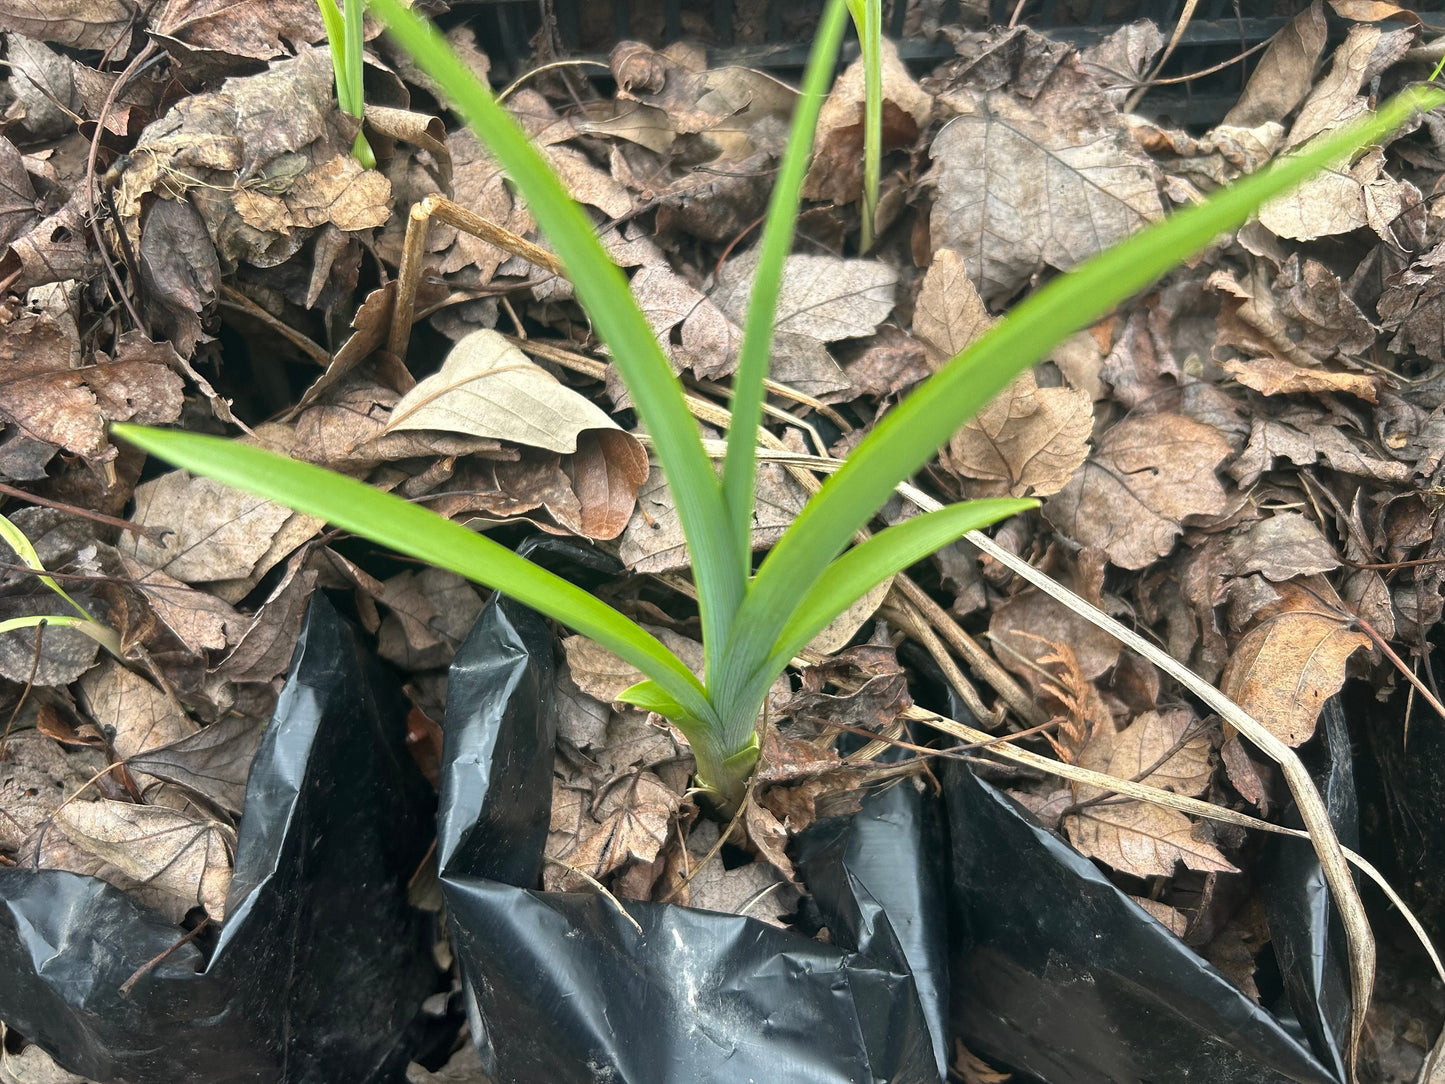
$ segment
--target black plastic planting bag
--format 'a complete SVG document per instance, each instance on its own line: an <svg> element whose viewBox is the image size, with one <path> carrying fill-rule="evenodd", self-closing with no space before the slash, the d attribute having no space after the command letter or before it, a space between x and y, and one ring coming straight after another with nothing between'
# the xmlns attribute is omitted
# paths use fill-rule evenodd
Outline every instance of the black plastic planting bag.
<svg viewBox="0 0 1445 1084"><path fill-rule="evenodd" d="M1346 1066L1351 1010L1347 946L1343 925L1311 843L1305 840L1274 836L1260 863L1261 885L1273 949L1284 984L1288 1010L1297 1019L1314 1053L1341 1083L1349 1078ZM1298 751L1314 778L1341 844L1359 850L1359 812L1350 735L1339 697L1326 701L1316 737ZM1291 807L1287 823L1295 827L1303 826L1297 812Z"/></svg>
<svg viewBox="0 0 1445 1084"><path fill-rule="evenodd" d="M938 1084L943 1046L928 1025L941 1019L940 928L941 907L907 917L904 936L928 971L931 1008L925 1011L903 942L890 920L890 902L913 908L929 888L917 875L927 828L903 790L852 825L831 826L804 857L811 890L834 939L831 946L746 918L672 905L622 902L641 931L600 895L537 891L549 816L554 719L551 637L537 615L513 602L492 600L455 658L449 688L438 848L449 924L466 989L468 1014L486 1072L500 1084L595 1082L638 1084L774 1082ZM890 864L910 872L894 879Z"/></svg>
<svg viewBox="0 0 1445 1084"><path fill-rule="evenodd" d="M319 594L310 606L284 690L250 772L226 919L209 962L193 942L176 946L183 933L100 880L62 872L0 868L0 1019L51 1053L64 1067L97 1081L133 1084L324 1084L398 1080L411 1052L408 1029L439 978L430 957L433 917L407 906L407 886L431 843L433 796L405 749L405 705L395 679L359 647L354 631ZM128 992L122 986L145 967Z"/></svg>
<svg viewBox="0 0 1445 1084"><path fill-rule="evenodd" d="M1307 1047L1123 893L1092 863L1042 827L1003 794L975 778L967 768L954 764L943 775L952 852L950 905L954 922L952 1024L971 1050L996 1064L1029 1073L1050 1084L1115 1084L1191 1080L1222 1084L1340 1084Z"/></svg>

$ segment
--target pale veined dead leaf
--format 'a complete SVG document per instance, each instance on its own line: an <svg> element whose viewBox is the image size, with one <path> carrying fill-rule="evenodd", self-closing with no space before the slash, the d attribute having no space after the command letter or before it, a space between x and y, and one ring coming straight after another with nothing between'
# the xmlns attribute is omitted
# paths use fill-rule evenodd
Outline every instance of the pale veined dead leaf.
<svg viewBox="0 0 1445 1084"><path fill-rule="evenodd" d="M1174 875L1177 861L1192 869L1203 871L1239 872L1215 847L1195 836L1196 827L1184 813L1132 799L1102 803L1063 818L1062 825L1071 842L1084 856L1096 858L1118 871L1141 877Z"/></svg>
<svg viewBox="0 0 1445 1084"><path fill-rule="evenodd" d="M421 381L396 404L385 431L433 429L502 440L563 453L575 452L579 434L593 429L619 430L615 422L589 399L563 385L498 332L481 328L460 340L445 359L441 371Z"/></svg>
<svg viewBox="0 0 1445 1084"><path fill-rule="evenodd" d="M231 879L235 833L223 824L160 806L144 806L109 800L74 802L56 811L55 822L78 848L110 864L130 879L168 892L190 905L202 905L214 921L224 919L226 895Z"/></svg>

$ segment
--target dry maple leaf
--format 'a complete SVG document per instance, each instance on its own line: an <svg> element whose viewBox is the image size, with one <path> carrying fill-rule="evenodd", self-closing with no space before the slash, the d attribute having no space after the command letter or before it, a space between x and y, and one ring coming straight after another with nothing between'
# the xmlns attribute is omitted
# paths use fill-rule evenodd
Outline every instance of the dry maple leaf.
<svg viewBox="0 0 1445 1084"><path fill-rule="evenodd" d="M679 796L650 772L643 772L608 789L599 812L602 820L590 828L583 828L583 836L576 848L560 856L569 866L600 880L628 863L652 864L667 841L673 816L678 812ZM568 869L554 866L545 877L553 888L576 881Z"/></svg>
<svg viewBox="0 0 1445 1084"><path fill-rule="evenodd" d="M1046 501L1043 511L1047 520L1079 544L1104 550L1113 563L1125 569L1140 569L1170 552L1187 516L1220 514L1226 509L1226 493L1214 471L1232 450L1227 438L1213 427L1180 415L1161 414L1124 419L1105 433L1094 453L1058 494Z"/></svg>

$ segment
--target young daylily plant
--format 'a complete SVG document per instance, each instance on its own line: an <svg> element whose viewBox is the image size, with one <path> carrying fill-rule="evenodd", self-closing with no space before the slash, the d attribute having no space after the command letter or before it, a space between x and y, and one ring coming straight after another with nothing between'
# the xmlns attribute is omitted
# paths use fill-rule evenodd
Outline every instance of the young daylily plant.
<svg viewBox="0 0 1445 1084"><path fill-rule="evenodd" d="M1165 220L1041 288L884 416L753 571L752 534L758 433L782 268L791 247L816 124L849 13L849 0L830 0L821 18L767 215L732 393L732 414L721 478L708 460L678 381L620 271L603 251L589 220L527 137L431 26L396 0L370 0L396 40L450 97L457 110L505 168L555 249L628 389L672 491L692 564L704 641L705 676L700 679L643 627L576 586L454 522L353 479L245 444L180 432L116 425L117 435L181 467L328 520L339 527L507 594L607 647L647 676L620 699L669 717L690 743L697 763L697 783L724 813L737 807L758 757L757 722L768 688L812 638L873 587L965 533L1036 506L1036 501L1005 499L964 502L906 520L847 548L896 488L1020 372L1041 360L1054 346L1246 220L1261 203L1396 128L1416 109L1431 108L1445 96L1422 88L1404 93L1369 117Z"/></svg>

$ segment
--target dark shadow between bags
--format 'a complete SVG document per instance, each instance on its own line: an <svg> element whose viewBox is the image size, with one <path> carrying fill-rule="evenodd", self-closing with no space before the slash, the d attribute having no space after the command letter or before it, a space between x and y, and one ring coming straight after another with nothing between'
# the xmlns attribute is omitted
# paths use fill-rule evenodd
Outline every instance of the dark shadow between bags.
<svg viewBox="0 0 1445 1084"><path fill-rule="evenodd" d="M101 880L63 872L0 868L0 1017L71 1070L97 1081L133 1084L326 1084L399 1080L412 1046L409 1033L422 1002L438 985L430 953L434 918L407 905L407 886L432 840L433 795L405 749L405 704L395 679L361 649L351 627L320 593L311 603L278 706L251 768L225 923L208 964L195 944L175 945L183 933ZM153 964L127 993L121 987L141 969Z"/></svg>

